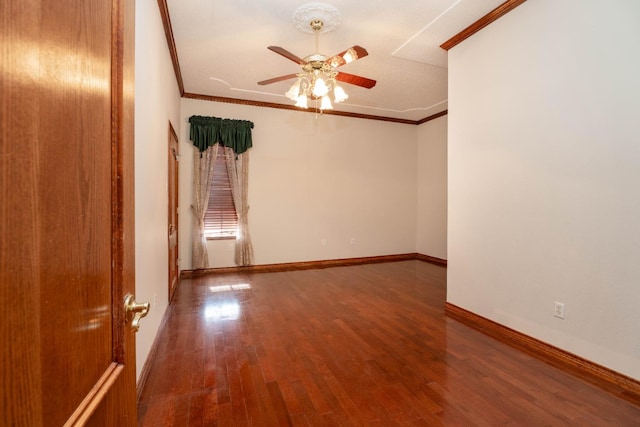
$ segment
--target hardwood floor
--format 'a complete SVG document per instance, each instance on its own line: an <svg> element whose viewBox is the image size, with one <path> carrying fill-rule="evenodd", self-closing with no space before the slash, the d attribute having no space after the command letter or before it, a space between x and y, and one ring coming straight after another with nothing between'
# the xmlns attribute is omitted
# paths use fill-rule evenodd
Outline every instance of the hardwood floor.
<svg viewBox="0 0 640 427"><path fill-rule="evenodd" d="M140 426L397 426L498 426L640 426L640 407L613 395L445 316L446 268L415 260L389 263L286 272L209 275L181 281L176 292L165 330L160 332L156 356L139 403Z"/></svg>

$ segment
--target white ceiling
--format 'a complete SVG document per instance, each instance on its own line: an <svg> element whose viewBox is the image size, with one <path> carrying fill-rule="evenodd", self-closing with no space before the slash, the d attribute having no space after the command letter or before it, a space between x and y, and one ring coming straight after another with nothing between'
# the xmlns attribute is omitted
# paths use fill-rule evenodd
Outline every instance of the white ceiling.
<svg viewBox="0 0 640 427"><path fill-rule="evenodd" d="M504 0L331 0L323 2L333 5L340 13L341 22L334 31L321 33L319 37L319 51L330 57L354 45L365 47L370 55L343 66L338 70L376 80L376 87L367 89L347 84L343 85L350 98L334 108L339 111L417 121L447 109L447 52L438 46L500 5ZM260 87L256 82L300 71L297 64L267 49L271 45L279 46L302 58L315 52L314 35L295 29L292 17L297 8L311 2L296 0L166 0L185 92L195 94L290 105L293 103L283 95L295 80L288 80Z"/></svg>

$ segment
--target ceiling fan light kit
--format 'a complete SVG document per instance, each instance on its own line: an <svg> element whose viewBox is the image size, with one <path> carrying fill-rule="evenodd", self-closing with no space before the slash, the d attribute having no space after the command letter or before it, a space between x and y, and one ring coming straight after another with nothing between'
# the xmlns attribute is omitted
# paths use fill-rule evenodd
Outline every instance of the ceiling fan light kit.
<svg viewBox="0 0 640 427"><path fill-rule="evenodd" d="M322 32L334 31L339 25L341 18L338 10L332 5L321 3L310 3L301 6L295 11L293 17L294 25L300 32L309 32L315 34L315 53L302 59L283 48L276 46L268 46L269 49L301 65L302 71L296 74L290 74L259 82L260 86L294 78L298 78L285 94L298 108L308 108L308 99L320 100L319 110L334 109L330 98L331 94L335 103L343 102L348 96L342 87L337 83L338 81L367 88L373 87L377 81L362 77L337 71L335 69L368 55L365 49L356 45L332 57L328 57L318 52L318 35Z"/></svg>

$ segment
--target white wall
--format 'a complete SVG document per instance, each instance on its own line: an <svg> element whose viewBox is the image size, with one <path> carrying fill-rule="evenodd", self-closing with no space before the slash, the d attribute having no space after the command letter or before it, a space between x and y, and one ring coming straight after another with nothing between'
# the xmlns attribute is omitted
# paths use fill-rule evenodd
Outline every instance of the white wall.
<svg viewBox="0 0 640 427"><path fill-rule="evenodd" d="M525 3L449 52L449 113L448 302L640 380L640 127L637 120L640 109L640 57L637 50L640 45L640 1L535 0ZM553 317L554 301L566 303L566 321Z"/></svg>
<svg viewBox="0 0 640 427"><path fill-rule="evenodd" d="M418 126L417 135L417 221L416 248L418 253L447 260L447 116L443 116Z"/></svg>
<svg viewBox="0 0 640 427"><path fill-rule="evenodd" d="M135 48L136 52L135 91L135 190L136 300L151 302L152 307L148 316L144 318L136 338L137 375L139 375L146 359L168 304L168 256L167 239L168 217L167 171L168 165L168 130L170 121L179 133L179 93L167 45L157 2L153 0L137 0L136 5L136 27Z"/></svg>
<svg viewBox="0 0 640 427"><path fill-rule="evenodd" d="M319 116L309 113L187 99L182 99L180 140L183 156L181 163L180 224L182 269L190 269L190 243L192 219L189 209L192 198L192 161L188 119L192 115L200 115L254 121L253 137L254 146L250 151L249 220L255 255L255 264L266 264L409 253L415 252L417 175L416 149L417 126L325 115ZM229 240L209 242L211 267L233 266L233 252L229 250Z"/></svg>

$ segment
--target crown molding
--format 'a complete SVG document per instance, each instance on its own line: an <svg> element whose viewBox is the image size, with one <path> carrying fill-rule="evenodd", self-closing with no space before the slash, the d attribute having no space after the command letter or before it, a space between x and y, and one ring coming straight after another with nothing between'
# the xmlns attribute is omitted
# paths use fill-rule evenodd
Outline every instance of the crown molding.
<svg viewBox="0 0 640 427"><path fill-rule="evenodd" d="M417 125L434 118L440 117L443 113L446 114L446 111L426 118L419 121L404 119L382 116L371 115L331 110L327 110L321 111L314 108L303 109L292 105L267 102L250 100L233 98L190 93L184 93L181 97L189 99L195 99L216 102L229 103L267 108L283 109L308 113L327 115L340 116L354 118L374 120L398 123L404 124Z"/></svg>
<svg viewBox="0 0 640 427"><path fill-rule="evenodd" d="M172 62L176 79L181 97L184 93L184 86L178 59L177 51L174 38L167 4L166 0L157 0L162 21L170 55Z"/></svg>
<svg viewBox="0 0 640 427"><path fill-rule="evenodd" d="M414 124L418 125L422 124L424 123L438 118L444 116L448 114L448 110L444 110L440 112L424 118L419 120Z"/></svg>
<svg viewBox="0 0 640 427"><path fill-rule="evenodd" d="M468 38L474 34L495 21L526 1L527 0L507 0L499 6L448 40L439 46L447 51Z"/></svg>

